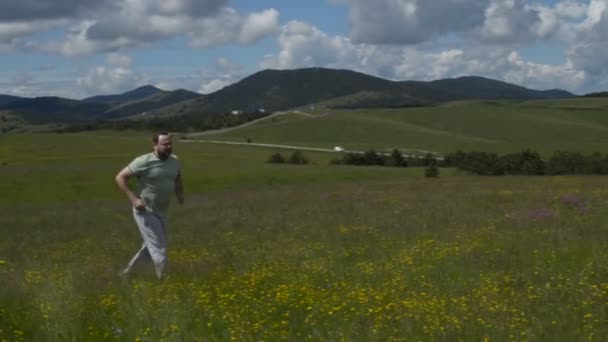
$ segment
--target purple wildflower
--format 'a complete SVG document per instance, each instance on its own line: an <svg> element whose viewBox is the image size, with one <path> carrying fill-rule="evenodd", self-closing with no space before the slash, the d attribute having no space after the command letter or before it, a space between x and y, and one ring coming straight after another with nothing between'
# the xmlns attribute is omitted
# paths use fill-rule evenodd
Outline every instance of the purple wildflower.
<svg viewBox="0 0 608 342"><path fill-rule="evenodd" d="M573 207L581 214L588 214L590 210L589 208L585 206L585 204L582 199L573 194L565 194L567 195L562 195L560 198L560 202L565 205L567 205Z"/></svg>
<svg viewBox="0 0 608 342"><path fill-rule="evenodd" d="M573 205L578 206L581 204L581 199L577 196L573 194L565 194L567 195L562 195L560 198L561 203L569 205Z"/></svg>
<svg viewBox="0 0 608 342"><path fill-rule="evenodd" d="M541 209L536 209L531 211L528 213L528 217L532 219L544 219L551 218L557 215L555 213L552 209L548 208L539 208Z"/></svg>

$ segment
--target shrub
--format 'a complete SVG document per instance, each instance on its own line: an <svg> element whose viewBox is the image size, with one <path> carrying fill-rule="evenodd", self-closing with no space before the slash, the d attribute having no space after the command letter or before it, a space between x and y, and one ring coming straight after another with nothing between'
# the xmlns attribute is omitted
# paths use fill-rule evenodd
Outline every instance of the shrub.
<svg viewBox="0 0 608 342"><path fill-rule="evenodd" d="M430 178L438 178L439 176L439 169L436 164L431 164L425 168L425 177Z"/></svg>
<svg viewBox="0 0 608 342"><path fill-rule="evenodd" d="M595 152L591 157L591 170L593 174L608 174L608 154L604 156L600 153L599 152Z"/></svg>
<svg viewBox="0 0 608 342"><path fill-rule="evenodd" d="M366 165L366 161L363 155L362 154L354 153L347 153L343 156L342 160L343 164L352 165Z"/></svg>
<svg viewBox="0 0 608 342"><path fill-rule="evenodd" d="M540 175L547 174L551 175L568 174L608 174L608 155L603 155L598 152L589 155L585 155L579 152L575 152L555 151L551 156L548 161L544 161L541 157L539 153L533 150L527 149L517 153L513 153L501 156L494 153L484 152L466 152L458 151L447 156L451 164L461 169L480 175L517 175L521 174L526 175Z"/></svg>
<svg viewBox="0 0 608 342"><path fill-rule="evenodd" d="M285 163L285 158L278 152L271 155L270 156L267 161L267 163L269 163L280 164Z"/></svg>
<svg viewBox="0 0 608 342"><path fill-rule="evenodd" d="M436 160L431 153L426 153L423 160L423 166L437 165L436 164Z"/></svg>
<svg viewBox="0 0 608 342"><path fill-rule="evenodd" d="M502 156L498 159L496 169L499 174L513 174L536 175L541 175L545 173L545 164L538 152L528 149L521 152L509 154Z"/></svg>
<svg viewBox="0 0 608 342"><path fill-rule="evenodd" d="M301 151L297 150L294 150L288 159L288 163L297 164L308 164L309 162L308 158L304 156L304 155Z"/></svg>
<svg viewBox="0 0 608 342"><path fill-rule="evenodd" d="M375 150L372 149L367 151L363 154L363 158L365 161L365 165L384 165L384 158L375 151Z"/></svg>
<svg viewBox="0 0 608 342"><path fill-rule="evenodd" d="M391 154L386 163L385 164L390 166L401 167L407 167L408 165L407 161L406 160L398 149L394 149Z"/></svg>
<svg viewBox="0 0 608 342"><path fill-rule="evenodd" d="M547 166L547 174L584 174L591 173L592 166L590 158L588 158L578 152L573 152L555 151L549 160Z"/></svg>

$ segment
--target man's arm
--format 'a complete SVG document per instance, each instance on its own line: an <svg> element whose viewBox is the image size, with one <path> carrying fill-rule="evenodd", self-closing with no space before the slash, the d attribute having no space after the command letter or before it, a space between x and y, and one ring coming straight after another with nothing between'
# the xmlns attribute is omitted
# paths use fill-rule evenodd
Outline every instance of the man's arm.
<svg viewBox="0 0 608 342"><path fill-rule="evenodd" d="M127 166L116 175L115 180L120 190L122 190L127 196L133 205L137 210L141 211L145 210L145 205L144 201L133 193L129 187L128 184L129 179L134 175L132 173Z"/></svg>
<svg viewBox="0 0 608 342"><path fill-rule="evenodd" d="M177 200L180 205L184 203L183 188L182 178L181 175L181 170L176 177L175 180L175 192L177 199Z"/></svg>

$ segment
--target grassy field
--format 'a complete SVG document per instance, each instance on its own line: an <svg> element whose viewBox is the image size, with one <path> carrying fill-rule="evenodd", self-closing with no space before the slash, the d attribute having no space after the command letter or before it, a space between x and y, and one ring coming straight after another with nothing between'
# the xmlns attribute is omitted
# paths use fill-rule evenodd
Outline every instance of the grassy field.
<svg viewBox="0 0 608 342"><path fill-rule="evenodd" d="M326 116L310 118L295 115L283 120L273 119L227 133L206 136L202 139L217 139L242 141L250 137L254 142L273 143L289 143L295 145L321 147L343 146L349 149L365 149L374 148L378 150L397 148L429 150L439 152L453 152L457 149L491 151L504 153L517 152L526 148L533 148L547 156L555 150L587 152L601 152L605 150L608 127L608 99L570 99L566 100L515 102L456 102L437 107L343 111L332 111Z"/></svg>
<svg viewBox="0 0 608 342"><path fill-rule="evenodd" d="M141 244L126 201L113 184L113 175L136 155L149 150L148 136L137 133L98 132L77 134L0 135L0 230L5 238L0 241L0 341L105 340L109 341L340 340L504 341L545 340L557 341L604 340L608 333L608 181L602 177L474 177L443 169L440 179L424 179L422 169L334 166L326 164L333 154L307 153L313 164L301 166L264 164L265 159L275 150L250 147L178 143L175 149L183 163L187 200L184 206L173 205L169 214L169 277L156 282L151 266L143 267L125 280L116 275Z"/></svg>

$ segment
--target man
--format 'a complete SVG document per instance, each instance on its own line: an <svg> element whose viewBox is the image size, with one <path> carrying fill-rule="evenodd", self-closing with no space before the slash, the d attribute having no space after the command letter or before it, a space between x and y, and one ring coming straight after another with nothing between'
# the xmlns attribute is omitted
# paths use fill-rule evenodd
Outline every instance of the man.
<svg viewBox="0 0 608 342"><path fill-rule="evenodd" d="M143 245L131 260L121 274L126 276L137 262L145 258L150 258L153 262L157 278L162 278L167 260L166 215L171 196L174 192L180 205L184 202L180 160L172 153L172 143L170 135L166 132L158 132L153 135L153 152L139 156L116 175L115 179L118 186L128 197L132 205L133 216L143 239ZM134 175L138 180L138 190L135 194L129 187L128 182Z"/></svg>

